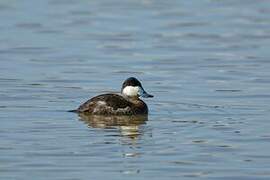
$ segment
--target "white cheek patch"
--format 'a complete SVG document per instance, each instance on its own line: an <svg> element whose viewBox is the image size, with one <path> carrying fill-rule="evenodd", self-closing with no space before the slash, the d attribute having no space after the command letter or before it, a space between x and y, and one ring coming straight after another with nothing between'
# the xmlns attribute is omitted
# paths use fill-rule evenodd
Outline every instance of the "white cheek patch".
<svg viewBox="0 0 270 180"><path fill-rule="evenodd" d="M135 86L126 86L123 90L123 94L127 95L128 96L132 96L130 97L134 96L138 96L140 91L141 91L141 88L137 86L133 87Z"/></svg>

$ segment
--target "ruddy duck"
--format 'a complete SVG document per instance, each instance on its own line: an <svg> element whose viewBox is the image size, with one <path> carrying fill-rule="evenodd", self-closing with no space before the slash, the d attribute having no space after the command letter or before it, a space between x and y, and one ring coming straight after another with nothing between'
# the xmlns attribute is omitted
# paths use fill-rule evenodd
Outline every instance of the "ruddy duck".
<svg viewBox="0 0 270 180"><path fill-rule="evenodd" d="M121 94L102 94L94 97L79 106L79 108L71 112L84 113L88 113L94 115L147 115L148 113L148 108L145 102L142 101L139 97L149 98L154 96L149 94L143 89L143 88L141 84L136 78L132 77L126 79L122 85Z"/></svg>

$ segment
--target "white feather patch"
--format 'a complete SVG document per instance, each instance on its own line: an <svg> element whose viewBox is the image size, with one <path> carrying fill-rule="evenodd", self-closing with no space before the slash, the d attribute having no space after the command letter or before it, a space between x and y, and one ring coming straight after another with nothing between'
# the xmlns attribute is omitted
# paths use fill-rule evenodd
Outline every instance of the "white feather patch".
<svg viewBox="0 0 270 180"><path fill-rule="evenodd" d="M138 86L133 87L135 86L126 86L123 90L122 94L123 92L123 94L131 97L134 96L138 96L138 95L141 90L142 89Z"/></svg>
<svg viewBox="0 0 270 180"><path fill-rule="evenodd" d="M106 102L104 101L97 101L97 104L100 106L105 106L106 104Z"/></svg>

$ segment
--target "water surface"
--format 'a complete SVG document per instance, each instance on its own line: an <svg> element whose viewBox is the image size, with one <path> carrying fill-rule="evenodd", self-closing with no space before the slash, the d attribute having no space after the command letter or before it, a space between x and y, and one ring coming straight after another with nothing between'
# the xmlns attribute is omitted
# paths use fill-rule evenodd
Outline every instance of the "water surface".
<svg viewBox="0 0 270 180"><path fill-rule="evenodd" d="M258 1L244 0L158 1L150 0L104 1L46 0L25 0L0 1L0 118L1 122L0 137L0 179L28 180L33 179L149 179L216 179L270 179L270 135L269 131L270 103L269 85L270 73L269 53L270 39L270 2L265 0ZM97 119L86 119L65 111L75 108L90 97L104 92L119 91L122 81L130 76L135 76L140 79L148 92L155 95L154 99L145 100L151 110L146 120L136 120L132 123L125 119L117 120L116 125Z"/></svg>

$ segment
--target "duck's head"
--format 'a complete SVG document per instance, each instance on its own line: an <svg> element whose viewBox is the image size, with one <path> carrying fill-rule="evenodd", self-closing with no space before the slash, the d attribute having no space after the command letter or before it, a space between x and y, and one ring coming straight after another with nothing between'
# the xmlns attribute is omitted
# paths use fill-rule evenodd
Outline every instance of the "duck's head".
<svg viewBox="0 0 270 180"><path fill-rule="evenodd" d="M126 79L122 85L121 93L126 96L131 97L137 97L150 98L154 97L154 96L147 93L143 88L140 82L140 81L133 77L129 77L131 78Z"/></svg>

